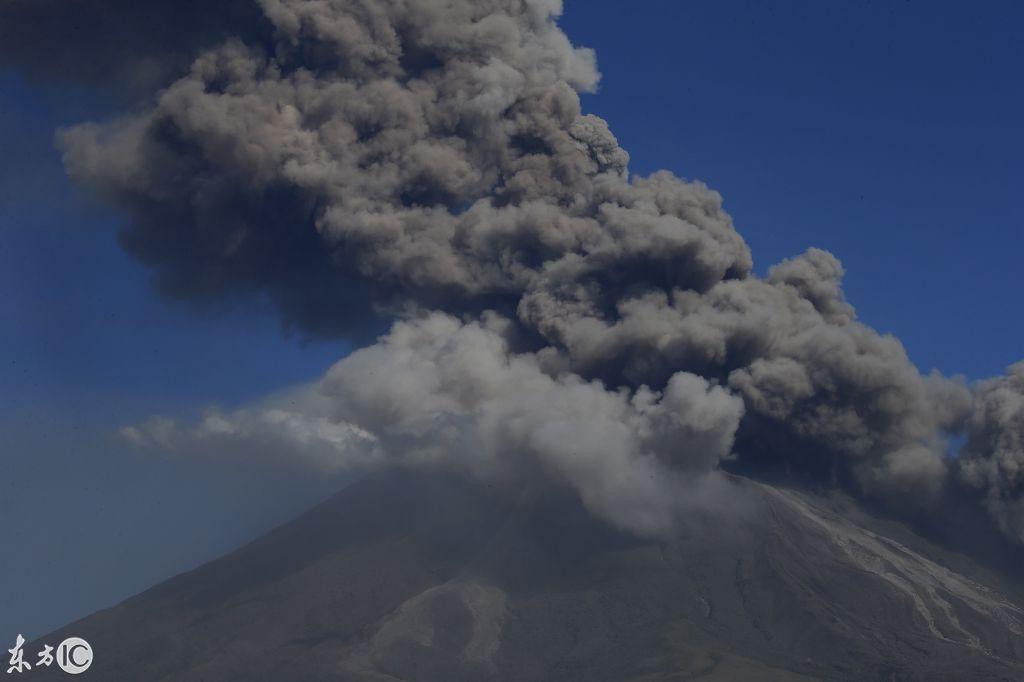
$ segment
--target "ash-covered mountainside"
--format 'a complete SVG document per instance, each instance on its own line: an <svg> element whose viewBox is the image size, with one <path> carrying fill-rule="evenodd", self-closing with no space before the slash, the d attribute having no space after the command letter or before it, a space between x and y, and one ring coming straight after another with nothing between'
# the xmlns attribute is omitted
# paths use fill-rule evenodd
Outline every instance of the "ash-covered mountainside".
<svg viewBox="0 0 1024 682"><path fill-rule="evenodd" d="M291 523L229 555L43 639L75 634L92 642L96 661L85 679L174 681L344 680L372 682L711 680L1018 680L1024 678L1024 609L1019 594L976 564L921 540L901 525L874 519L844 496L821 497L735 477L729 483L745 504L726 511L706 511L667 542L653 542L611 529L565 495L538 491L513 497L465 479L396 475L363 480ZM34 680L64 673L33 671Z"/></svg>

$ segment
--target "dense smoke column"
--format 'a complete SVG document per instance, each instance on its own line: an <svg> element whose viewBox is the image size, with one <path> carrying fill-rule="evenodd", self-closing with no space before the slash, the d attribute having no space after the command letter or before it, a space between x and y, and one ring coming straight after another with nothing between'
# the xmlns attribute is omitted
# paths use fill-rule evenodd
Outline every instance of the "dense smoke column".
<svg viewBox="0 0 1024 682"><path fill-rule="evenodd" d="M578 93L595 89L599 76L592 51L573 47L554 22L562 10L558 0L263 0L217 6L236 23L218 19L160 54L194 53L194 59L142 106L113 121L69 127L58 138L69 174L128 215L124 247L152 267L165 294L198 302L253 296L271 298L287 323L311 334L367 335L385 319L400 320L385 338L341 362L316 388L310 414L264 419L249 413L196 428L193 435L257 434L271 423L325 446L314 457L456 466L484 475L548 475L572 485L594 512L645 533L666 527L677 502L728 459L750 469L787 471L910 507L932 506L955 481L983 490L989 510L1008 534L1020 534L1020 493L1013 462L1022 458L1019 427L1002 406L1017 375L978 387L975 400L963 383L917 372L898 340L862 325L842 294L842 264L816 248L772 268L767 278L753 277L751 255L714 190L663 171L644 178L628 174L628 157L602 119L582 113ZM966 460L950 478L947 438L971 422ZM578 406L587 404L601 419L584 420ZM55 3L39 4L44 19Z"/></svg>
<svg viewBox="0 0 1024 682"><path fill-rule="evenodd" d="M1010 367L1006 375L982 382L976 388L975 408L970 418L967 442L961 453L959 464L960 478L968 487L981 493L986 507L1002 531L1017 542L1024 544L1024 363L1018 363Z"/></svg>

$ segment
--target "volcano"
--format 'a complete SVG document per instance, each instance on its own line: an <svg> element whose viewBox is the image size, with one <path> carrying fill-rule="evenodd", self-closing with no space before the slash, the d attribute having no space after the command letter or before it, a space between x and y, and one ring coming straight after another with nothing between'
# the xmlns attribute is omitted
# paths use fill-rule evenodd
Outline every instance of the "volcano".
<svg viewBox="0 0 1024 682"><path fill-rule="evenodd" d="M743 509L697 513L671 540L643 540L596 521L570 496L537 490L515 493L455 477L394 474L364 479L298 518L237 551L39 640L51 643L75 634L90 641L96 658L85 679L118 681L335 680L378 682L748 680L1018 680L1024 678L1024 603L1016 587L978 564L918 537L906 527L871 515L842 493L819 494L731 477L729 483L748 504ZM31 671L40 680L64 675L57 667Z"/></svg>

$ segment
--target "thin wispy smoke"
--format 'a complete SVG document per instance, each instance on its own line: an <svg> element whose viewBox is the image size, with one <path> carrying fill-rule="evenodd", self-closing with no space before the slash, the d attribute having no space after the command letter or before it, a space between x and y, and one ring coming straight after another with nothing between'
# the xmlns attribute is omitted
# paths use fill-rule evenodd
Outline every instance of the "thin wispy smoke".
<svg viewBox="0 0 1024 682"><path fill-rule="evenodd" d="M663 171L644 178L628 173L629 158L603 120L581 112L579 93L596 89L599 76L593 51L574 47L557 25L559 0L260 0L258 21L247 16L214 45L181 38L195 59L140 106L116 120L64 129L57 137L70 176L127 215L122 244L155 271L161 292L199 302L244 296L269 297L289 324L309 333L361 337L394 319L390 333L336 365L309 393L313 409L254 408L192 427L157 421L125 432L136 441L187 449L190 442L252 442L265 433L323 463L457 467L487 478L547 477L573 487L593 512L640 533L665 530L696 481L712 481L724 461L745 472L787 472L919 511L940 503L951 488L977 496L1007 535L1020 540L1024 523L1019 465L1023 460L1021 370L971 389L962 381L918 372L898 340L861 324L842 292L843 267L833 255L814 248L755 277L750 252L714 190ZM949 438L969 433L962 460L949 459Z"/></svg>

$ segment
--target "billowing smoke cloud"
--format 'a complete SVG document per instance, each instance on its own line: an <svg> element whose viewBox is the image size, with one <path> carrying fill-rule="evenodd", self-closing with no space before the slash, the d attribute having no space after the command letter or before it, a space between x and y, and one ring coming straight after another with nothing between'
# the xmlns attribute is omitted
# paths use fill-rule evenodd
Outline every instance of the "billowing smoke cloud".
<svg viewBox="0 0 1024 682"><path fill-rule="evenodd" d="M511 352L505 337L511 322L488 315L483 322L464 323L438 312L419 320L397 323L386 337L339 362L315 387L254 411L248 408L229 415L211 413L191 429L160 419L124 431L123 435L135 442L171 450L196 451L224 445L262 450L265 441L328 467L343 465L358 469L384 463L407 467L454 467L490 481L554 480L574 489L591 512L643 534L669 531L677 512L686 508L697 487L729 488L715 473L720 461L729 456L743 408L741 399L697 376L681 372L672 377L663 391L609 391L605 386L570 373L550 374L537 354Z"/></svg>
<svg viewBox="0 0 1024 682"><path fill-rule="evenodd" d="M399 319L388 335L337 365L314 390L318 407L305 413L245 411L185 429L160 422L127 433L144 441L295 433L313 459L460 467L486 477L548 476L572 486L592 511L646 533L665 528L692 481L712 478L723 459L742 471L787 471L905 506L928 508L955 482L984 488L992 515L1013 534L1003 517L1019 498L1011 463L1022 460L1019 433L1005 417L1003 380L979 387L976 401L963 383L917 372L898 340L862 325L842 294L842 266L831 254L815 249L773 267L767 279L753 276L751 255L714 190L663 171L644 178L628 174L628 157L602 119L582 113L578 93L596 88L599 76L592 51L573 47L555 23L562 4L556 0L260 0L261 21L239 21L231 37L197 53L190 66L140 110L108 123L75 126L58 135L68 172L129 217L122 244L154 269L162 292L199 302L244 296L270 297L288 323L306 332L362 336L386 319ZM952 477L947 438L972 423L967 460Z"/></svg>
<svg viewBox="0 0 1024 682"><path fill-rule="evenodd" d="M122 99L144 96L174 79L191 63L198 49L214 46L243 30L251 39L270 38L272 27L252 0L88 0L0 0L0 61L10 63L32 77L58 84L75 83L101 89Z"/></svg>
<svg viewBox="0 0 1024 682"><path fill-rule="evenodd" d="M969 423L969 439L961 454L960 465L960 477L971 487L982 491L988 511L1006 534L1024 545L1024 361L1011 367L1005 376L981 382L976 390L976 407Z"/></svg>

